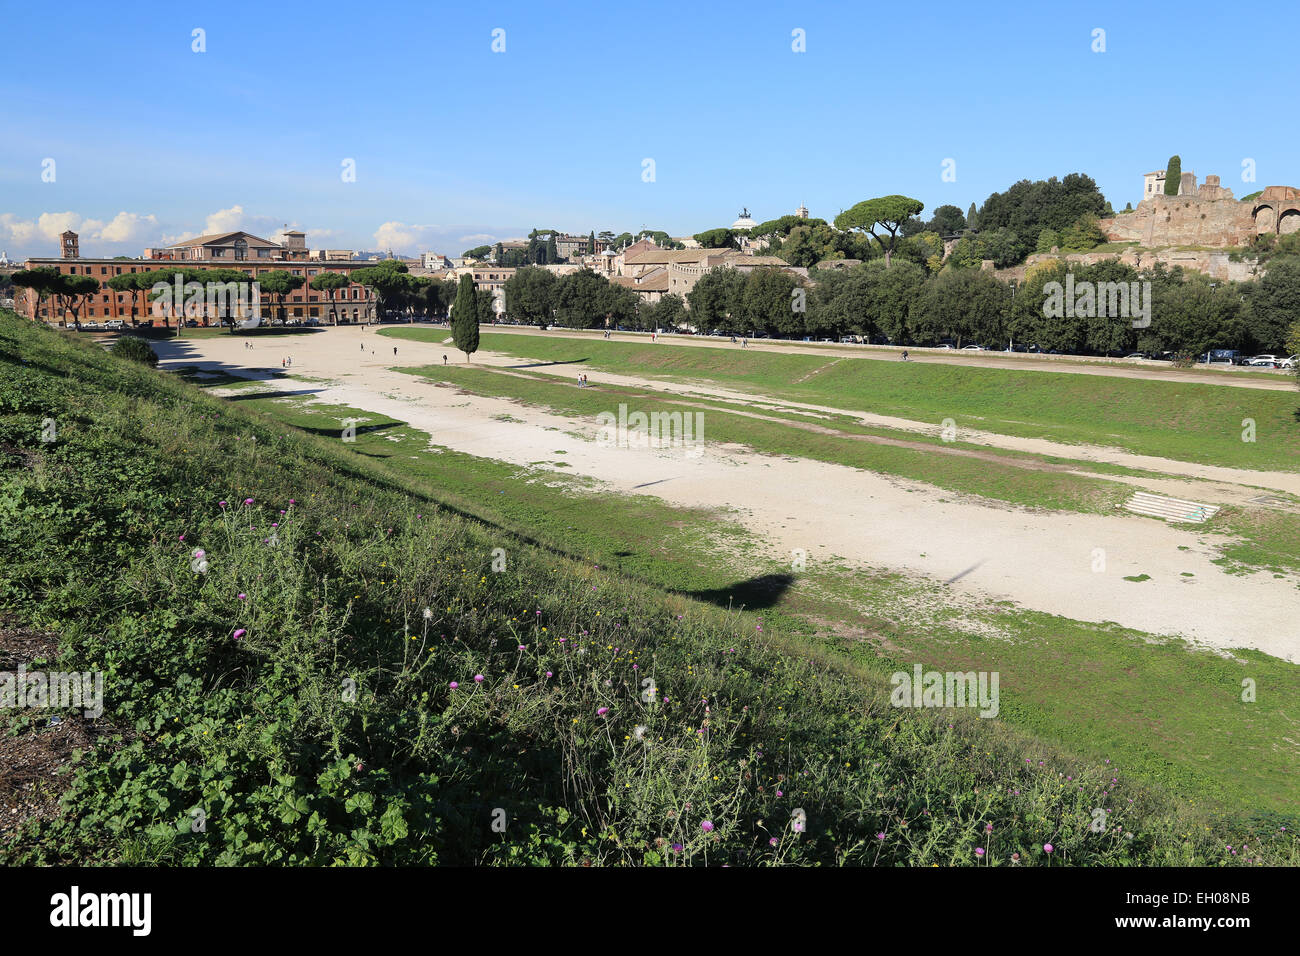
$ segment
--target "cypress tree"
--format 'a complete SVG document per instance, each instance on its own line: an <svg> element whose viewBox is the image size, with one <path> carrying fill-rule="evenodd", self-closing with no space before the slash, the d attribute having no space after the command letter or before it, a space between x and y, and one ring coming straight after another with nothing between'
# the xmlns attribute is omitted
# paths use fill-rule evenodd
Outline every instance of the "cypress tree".
<svg viewBox="0 0 1300 956"><path fill-rule="evenodd" d="M970 205L966 218L966 225L968 229L973 230L977 228L977 220L976 207L974 201Z"/></svg>
<svg viewBox="0 0 1300 956"><path fill-rule="evenodd" d="M559 260L558 250L554 233L550 233L546 245L546 259L548 263L557 263Z"/></svg>
<svg viewBox="0 0 1300 956"><path fill-rule="evenodd" d="M592 230L589 236L587 251L587 255L594 255L596 250L594 229Z"/></svg>
<svg viewBox="0 0 1300 956"><path fill-rule="evenodd" d="M1174 155L1168 161L1164 186L1164 194L1168 196L1174 196L1178 195L1181 179L1181 161L1179 155Z"/></svg>
<svg viewBox="0 0 1300 956"><path fill-rule="evenodd" d="M477 350L479 342L479 327L478 304L474 282L471 275L465 274L460 278L452 313L452 336L455 346L465 353L468 361L470 355Z"/></svg>

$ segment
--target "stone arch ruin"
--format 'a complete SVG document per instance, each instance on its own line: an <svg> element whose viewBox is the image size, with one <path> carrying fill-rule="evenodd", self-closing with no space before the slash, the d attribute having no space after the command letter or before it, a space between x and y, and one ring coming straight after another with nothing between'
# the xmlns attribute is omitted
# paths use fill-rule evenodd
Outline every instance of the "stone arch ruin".
<svg viewBox="0 0 1300 956"><path fill-rule="evenodd" d="M1300 189L1293 187L1269 186L1254 200L1252 206L1252 217L1255 235L1271 234L1276 235L1286 235L1300 230Z"/></svg>

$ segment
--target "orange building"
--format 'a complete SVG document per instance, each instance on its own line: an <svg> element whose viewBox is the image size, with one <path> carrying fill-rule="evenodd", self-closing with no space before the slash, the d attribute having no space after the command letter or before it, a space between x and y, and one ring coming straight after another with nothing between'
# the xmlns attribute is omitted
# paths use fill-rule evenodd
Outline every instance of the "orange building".
<svg viewBox="0 0 1300 956"><path fill-rule="evenodd" d="M64 255L59 258L34 258L26 260L25 269L53 267L65 274L92 276L100 281L100 290L88 297L78 310L81 321L115 319L147 321L153 317L146 295L115 291L106 284L113 276L165 270L170 262L184 268L219 268L243 271L252 281L264 273L286 269L304 278L304 286L285 298L283 313L286 318L330 320L331 296L310 288L311 279L325 271L347 274L377 264L370 260L356 260L321 262L307 258L304 233L289 232L283 245L238 231L230 233L203 236L160 249L146 249L144 258L81 258L75 232L61 236ZM375 301L370 289L355 282L333 293L333 306L340 321L358 322L375 320ZM40 318L50 322L72 321L73 313L49 296L41 303ZM36 297L29 289L15 289L15 312L36 319ZM280 316L280 305L263 301L263 314ZM204 320L215 322L219 317L213 314Z"/></svg>

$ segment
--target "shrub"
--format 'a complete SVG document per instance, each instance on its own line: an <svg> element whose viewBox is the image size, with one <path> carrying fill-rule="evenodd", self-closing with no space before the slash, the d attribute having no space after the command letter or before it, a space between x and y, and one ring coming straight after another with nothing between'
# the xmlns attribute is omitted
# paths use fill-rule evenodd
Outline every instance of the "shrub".
<svg viewBox="0 0 1300 956"><path fill-rule="evenodd" d="M123 336L114 343L110 350L112 354L118 357L146 364L152 367L157 365L158 357L148 342L141 338L133 336Z"/></svg>

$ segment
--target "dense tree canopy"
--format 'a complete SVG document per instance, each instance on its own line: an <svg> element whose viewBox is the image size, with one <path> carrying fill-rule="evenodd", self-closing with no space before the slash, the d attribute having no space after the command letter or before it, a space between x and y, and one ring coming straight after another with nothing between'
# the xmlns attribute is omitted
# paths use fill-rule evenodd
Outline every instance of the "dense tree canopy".
<svg viewBox="0 0 1300 956"><path fill-rule="evenodd" d="M1037 247L1040 234L1044 229L1052 229L1060 233L1073 226L1084 216L1100 217L1106 214L1106 201L1093 180L1086 175L1073 173L1060 180L1053 178L1043 181L1022 180L1004 192L991 194L978 212L978 227L982 234L1001 228L1008 229L1027 252Z"/></svg>
<svg viewBox="0 0 1300 956"><path fill-rule="evenodd" d="M888 266L897 241L899 232L906 221L920 214L924 207L920 201L901 195L890 195L860 202L838 215L834 222L836 228L843 230L857 230L871 237L884 251L886 262ZM877 227L886 233L882 236L876 232Z"/></svg>

